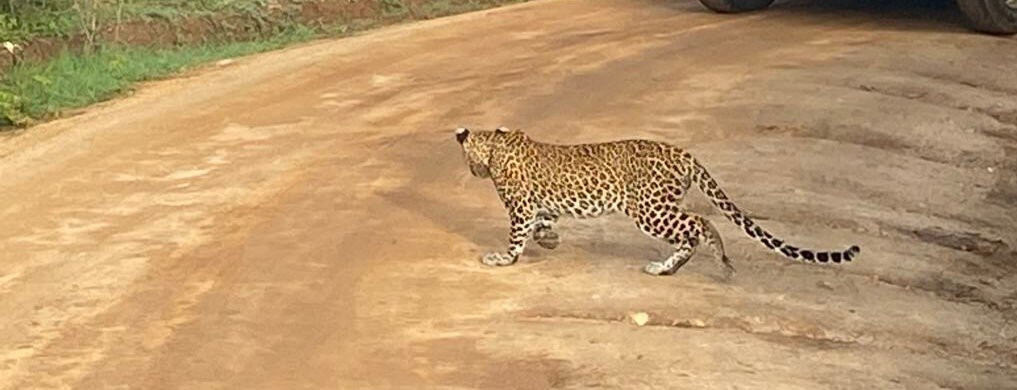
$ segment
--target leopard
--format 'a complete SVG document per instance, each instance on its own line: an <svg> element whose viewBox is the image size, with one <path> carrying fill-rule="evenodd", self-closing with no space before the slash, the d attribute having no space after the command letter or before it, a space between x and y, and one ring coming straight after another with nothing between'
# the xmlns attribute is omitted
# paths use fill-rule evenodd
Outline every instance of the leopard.
<svg viewBox="0 0 1017 390"><path fill-rule="evenodd" d="M856 258L861 250L856 244L842 251L806 249L791 245L763 228L732 202L710 173L691 153L670 143L643 139L628 139L597 143L559 144L537 141L521 130L511 130L503 126L490 130L471 130L465 127L455 128L455 138L461 147L467 167L473 176L492 181L510 221L509 245L506 251L490 252L483 255L480 262L489 266L507 266L517 263L531 235L538 246L554 250L562 241L556 226L562 216L583 219L618 213L628 216L642 232L669 245L671 254L663 261L651 261L643 267L643 272L652 275L671 275L687 263L699 247L708 247L729 278L736 270L725 250L724 243L715 225L702 215L688 211L684 201L692 185L696 186L722 215L739 227L744 233L770 250L789 259L810 263L846 263Z"/></svg>

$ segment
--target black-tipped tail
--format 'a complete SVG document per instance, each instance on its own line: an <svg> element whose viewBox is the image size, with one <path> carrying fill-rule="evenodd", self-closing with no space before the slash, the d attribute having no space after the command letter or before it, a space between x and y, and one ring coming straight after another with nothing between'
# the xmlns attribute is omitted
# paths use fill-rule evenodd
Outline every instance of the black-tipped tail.
<svg viewBox="0 0 1017 390"><path fill-rule="evenodd" d="M835 251L817 252L806 250L800 250L796 252L798 256L794 256L795 253L789 253L782 250L778 250L783 254L789 257L809 262L828 263L828 262L839 263L852 261L860 252L860 249L856 244L848 249L840 252Z"/></svg>
<svg viewBox="0 0 1017 390"><path fill-rule="evenodd" d="M784 240L778 239L758 225L735 205L719 187L717 183L702 165L688 156L688 163L693 167L690 176L692 180L717 208L730 220L742 229L749 237L758 241L769 249L781 254L790 259L810 262L827 263L831 262L835 263L850 262L860 253L860 249L856 244L843 251L817 251L809 249L803 249L787 244Z"/></svg>

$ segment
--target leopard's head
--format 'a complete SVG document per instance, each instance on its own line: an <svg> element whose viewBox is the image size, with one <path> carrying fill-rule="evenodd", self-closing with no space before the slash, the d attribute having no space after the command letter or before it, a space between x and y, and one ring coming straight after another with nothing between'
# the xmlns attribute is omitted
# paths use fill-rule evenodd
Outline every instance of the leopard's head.
<svg viewBox="0 0 1017 390"><path fill-rule="evenodd" d="M488 130L472 131L466 128L459 128L455 130L455 135L456 139L462 147L467 164L472 174L477 177L483 178L487 178L491 176L490 165L491 159L496 150L504 146L506 141L511 138L512 132L502 126L492 131Z"/></svg>

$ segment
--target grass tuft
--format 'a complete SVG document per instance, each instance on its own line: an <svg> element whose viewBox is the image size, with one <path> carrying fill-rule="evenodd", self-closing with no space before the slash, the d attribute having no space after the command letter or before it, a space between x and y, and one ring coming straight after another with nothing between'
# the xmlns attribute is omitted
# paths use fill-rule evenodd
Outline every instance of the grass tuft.
<svg viewBox="0 0 1017 390"><path fill-rule="evenodd" d="M155 48L118 46L105 47L90 53L78 53L64 52L47 62L22 64L11 69L0 82L0 125L12 125L23 126L31 123L33 119L43 119L70 108L74 108L109 99L126 91L135 83L165 77L204 63L276 49L291 43L308 40L316 34L309 29L298 26L266 40L210 44L160 49Z"/></svg>

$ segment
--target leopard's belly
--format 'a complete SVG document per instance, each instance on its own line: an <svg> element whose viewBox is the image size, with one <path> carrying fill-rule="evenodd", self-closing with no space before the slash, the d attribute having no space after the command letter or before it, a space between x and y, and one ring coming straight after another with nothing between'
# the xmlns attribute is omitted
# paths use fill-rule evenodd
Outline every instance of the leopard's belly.
<svg viewBox="0 0 1017 390"><path fill-rule="evenodd" d="M619 193L602 188L593 188L578 190L567 190L557 194L546 194L538 199L538 207L556 215L565 215L580 218L592 218L616 212L622 210L624 197Z"/></svg>

